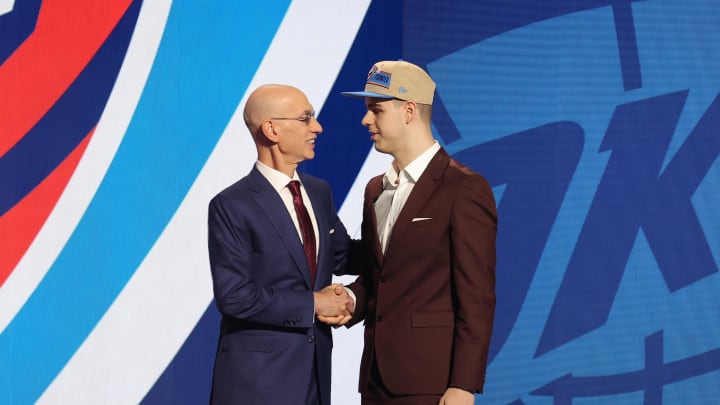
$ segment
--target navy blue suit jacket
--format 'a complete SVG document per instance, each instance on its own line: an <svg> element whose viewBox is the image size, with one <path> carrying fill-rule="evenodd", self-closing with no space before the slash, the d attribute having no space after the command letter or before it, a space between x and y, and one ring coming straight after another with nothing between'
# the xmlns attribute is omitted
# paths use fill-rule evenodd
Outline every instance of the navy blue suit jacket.
<svg viewBox="0 0 720 405"><path fill-rule="evenodd" d="M313 292L330 284L333 272L341 274L349 241L348 234L336 214L329 185L324 181L308 175L298 174L312 203L318 227L318 260L316 281L312 286L300 237L286 208L277 192L257 169L253 168L250 174L216 195L210 202L208 222L209 252L215 300L222 315L220 335L213 376L212 404L301 404L306 396L312 374L317 372L322 404L330 404L330 370L332 339L330 326L315 320Z"/></svg>

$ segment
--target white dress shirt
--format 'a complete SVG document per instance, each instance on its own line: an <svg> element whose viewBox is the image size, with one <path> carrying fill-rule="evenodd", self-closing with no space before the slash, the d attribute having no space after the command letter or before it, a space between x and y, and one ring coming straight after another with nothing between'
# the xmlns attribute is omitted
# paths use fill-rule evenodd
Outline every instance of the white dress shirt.
<svg viewBox="0 0 720 405"><path fill-rule="evenodd" d="M392 229L396 221L398 216L405 204L417 181L423 173L436 153L441 149L439 144L436 140L431 147L430 147L399 172L396 171L394 164L391 164L389 168L383 177L383 190L375 203L375 210L378 227L378 235L381 242L383 254L385 252L392 233Z"/></svg>
<svg viewBox="0 0 720 405"><path fill-rule="evenodd" d="M302 244L302 232L294 206L291 192L287 186L290 181L295 180L300 181L300 188L303 201L311 220L316 242L316 256L319 249L319 239L317 222L310 199L296 171L292 178L281 172L276 170L260 161L256 161L256 167L263 176L269 181L272 186L278 193L286 207L294 224Z"/></svg>

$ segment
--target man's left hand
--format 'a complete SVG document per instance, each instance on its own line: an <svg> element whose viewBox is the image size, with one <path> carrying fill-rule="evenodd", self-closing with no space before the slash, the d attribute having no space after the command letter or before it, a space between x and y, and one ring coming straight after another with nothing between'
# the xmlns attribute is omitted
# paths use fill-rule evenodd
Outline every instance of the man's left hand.
<svg viewBox="0 0 720 405"><path fill-rule="evenodd" d="M446 390L444 395L442 396L438 405L473 405L475 402L475 396L471 393L462 389L458 388L451 387Z"/></svg>

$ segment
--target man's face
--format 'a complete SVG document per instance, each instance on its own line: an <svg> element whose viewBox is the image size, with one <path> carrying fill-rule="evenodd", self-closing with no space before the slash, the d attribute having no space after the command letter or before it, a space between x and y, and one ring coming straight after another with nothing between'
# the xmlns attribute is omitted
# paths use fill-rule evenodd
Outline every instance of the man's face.
<svg viewBox="0 0 720 405"><path fill-rule="evenodd" d="M367 126L376 149L380 152L384 153L393 154L399 150L402 146L404 130L404 119L403 108L404 102L400 100L367 97L365 101L367 111L361 122L363 125Z"/></svg>
<svg viewBox="0 0 720 405"><path fill-rule="evenodd" d="M322 125L315 119L313 108L302 92L292 92L281 104L277 114L271 120L274 131L278 134L278 147L287 164L298 164L305 160L313 159L315 155L314 151L316 138L322 131Z"/></svg>

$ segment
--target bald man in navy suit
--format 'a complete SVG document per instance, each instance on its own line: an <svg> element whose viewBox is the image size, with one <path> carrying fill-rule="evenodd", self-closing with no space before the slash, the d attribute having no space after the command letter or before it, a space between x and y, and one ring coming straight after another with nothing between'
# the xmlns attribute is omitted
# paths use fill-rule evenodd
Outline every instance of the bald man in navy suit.
<svg viewBox="0 0 720 405"><path fill-rule="evenodd" d="M214 197L209 206L209 249L215 301L222 315L219 340L213 376L211 403L216 405L229 404L260 405L291 404L330 405L331 350L332 346L331 324L343 324L349 320L347 292L339 285L331 285L332 273L341 273L345 263L349 239L345 229L337 216L329 186L325 181L296 171L298 164L314 157L315 142L322 129L306 96L297 88L280 85L265 85L255 90L249 97L244 110L245 121L257 147L258 159L249 174ZM320 322L315 316L320 314L327 323Z"/></svg>

